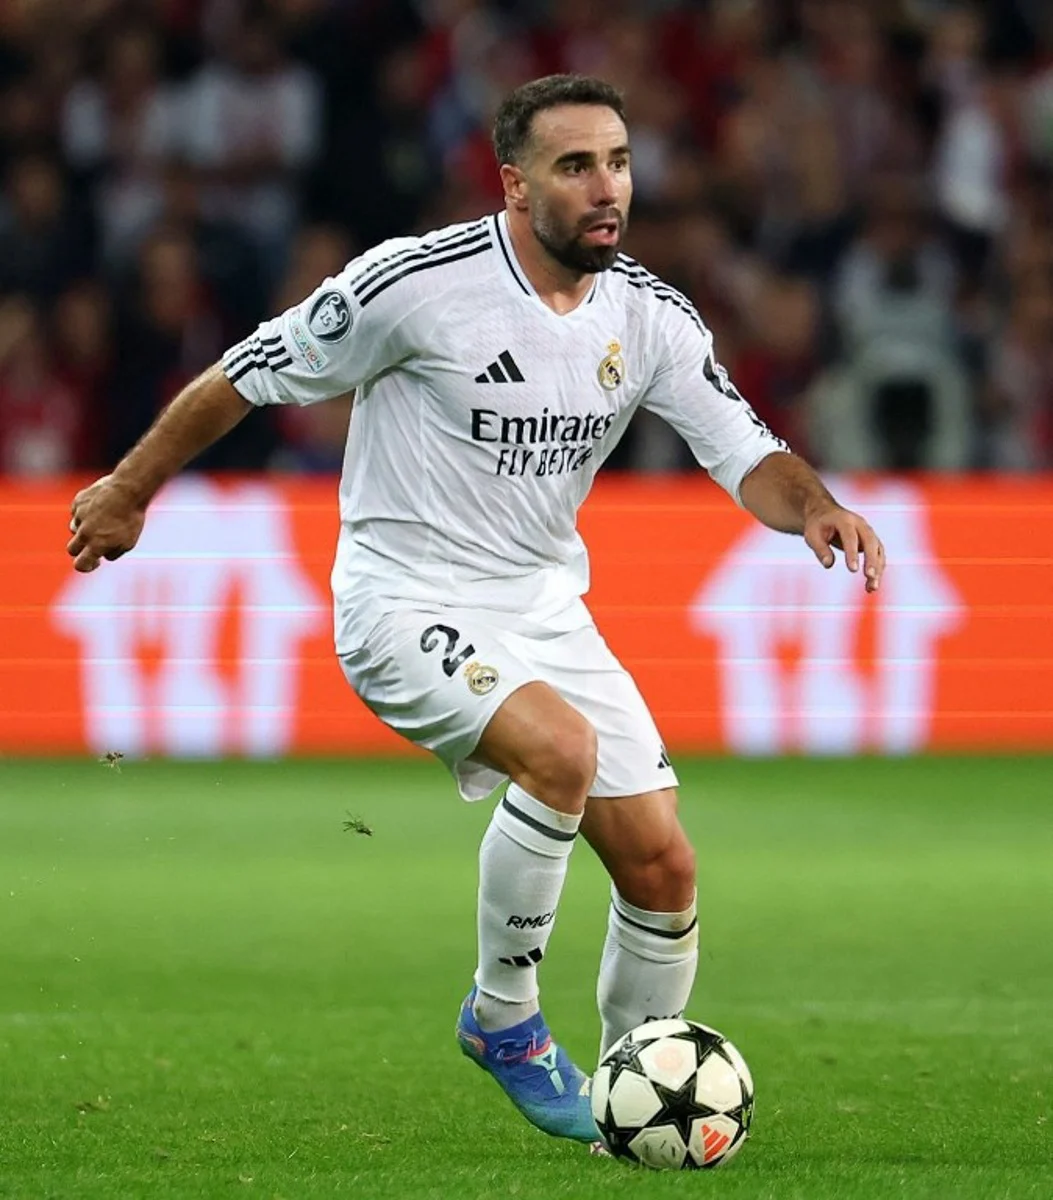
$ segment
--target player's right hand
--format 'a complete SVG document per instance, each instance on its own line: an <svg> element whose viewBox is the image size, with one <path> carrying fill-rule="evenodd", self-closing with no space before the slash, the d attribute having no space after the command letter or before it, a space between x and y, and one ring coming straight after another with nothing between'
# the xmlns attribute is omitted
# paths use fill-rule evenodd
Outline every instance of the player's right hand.
<svg viewBox="0 0 1053 1200"><path fill-rule="evenodd" d="M133 548L139 539L145 519L145 507L126 486L107 474L76 494L71 507L70 531L74 534L67 545L67 551L73 559L76 571L87 573L95 570L103 559L113 561Z"/></svg>

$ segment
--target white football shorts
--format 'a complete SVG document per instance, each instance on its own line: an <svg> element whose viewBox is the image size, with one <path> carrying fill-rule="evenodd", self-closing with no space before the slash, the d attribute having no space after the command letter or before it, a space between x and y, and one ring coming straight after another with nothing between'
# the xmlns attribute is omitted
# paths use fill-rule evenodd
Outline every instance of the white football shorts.
<svg viewBox="0 0 1053 1200"><path fill-rule="evenodd" d="M381 720L410 741L433 752L452 771L462 797L469 801L484 799L507 779L503 774L470 759L487 724L502 703L517 689L533 680L546 683L595 726L598 740L598 769L590 795L602 797L628 796L678 785L653 719L633 679L617 660L582 607L587 623L566 631L501 613L443 608L432 611L396 610L383 617L371 632L366 645L339 659L352 689Z"/></svg>

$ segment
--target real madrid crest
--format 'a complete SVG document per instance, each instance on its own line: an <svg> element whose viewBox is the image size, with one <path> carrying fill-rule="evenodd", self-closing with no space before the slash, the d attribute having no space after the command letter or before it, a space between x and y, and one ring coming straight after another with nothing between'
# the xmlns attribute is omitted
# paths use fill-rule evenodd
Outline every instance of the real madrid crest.
<svg viewBox="0 0 1053 1200"><path fill-rule="evenodd" d="M494 667L475 662L468 664L464 672L470 690L477 695L484 695L491 691L497 684L499 677L498 671Z"/></svg>
<svg viewBox="0 0 1053 1200"><path fill-rule="evenodd" d="M621 346L619 341L613 339L608 346L608 353L601 361L598 368L598 378L602 387L607 390L614 390L623 383L625 371L624 361L621 354Z"/></svg>

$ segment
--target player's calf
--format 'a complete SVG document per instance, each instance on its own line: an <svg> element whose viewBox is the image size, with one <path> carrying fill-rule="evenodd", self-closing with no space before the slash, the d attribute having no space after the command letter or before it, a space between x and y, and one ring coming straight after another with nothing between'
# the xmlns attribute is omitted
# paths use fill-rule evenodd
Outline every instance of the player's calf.
<svg viewBox="0 0 1053 1200"><path fill-rule="evenodd" d="M698 965L698 931L695 898L695 858L693 849L676 816L676 795L672 788L628 797L591 799L582 827L612 877L610 911L597 988L604 1050L630 1029L650 1019L680 1015L687 1003Z"/></svg>

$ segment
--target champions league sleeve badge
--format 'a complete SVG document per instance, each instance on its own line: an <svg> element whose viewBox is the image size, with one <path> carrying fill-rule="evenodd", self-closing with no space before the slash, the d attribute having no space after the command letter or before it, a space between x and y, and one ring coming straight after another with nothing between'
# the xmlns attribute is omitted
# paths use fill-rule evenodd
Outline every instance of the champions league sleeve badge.
<svg viewBox="0 0 1053 1200"><path fill-rule="evenodd" d="M328 290L317 297L311 306L308 316L308 327L312 335L323 343L334 343L339 341L349 332L352 322L348 301L340 291Z"/></svg>
<svg viewBox="0 0 1053 1200"><path fill-rule="evenodd" d="M619 341L613 339L608 346L608 353L601 361L598 368L598 381L605 390L613 390L620 386L624 379L625 370L624 361L621 354L621 346Z"/></svg>

